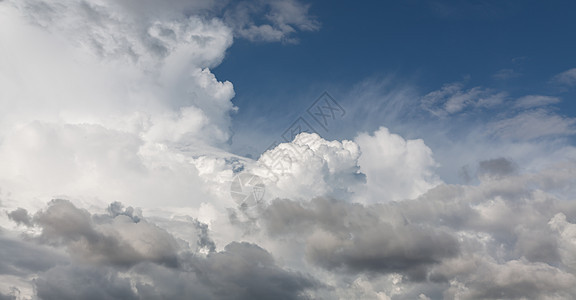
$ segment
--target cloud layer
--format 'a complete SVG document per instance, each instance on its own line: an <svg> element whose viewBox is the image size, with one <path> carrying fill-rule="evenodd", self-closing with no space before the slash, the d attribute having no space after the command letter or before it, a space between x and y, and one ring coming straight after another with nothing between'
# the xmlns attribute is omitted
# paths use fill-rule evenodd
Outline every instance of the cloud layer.
<svg viewBox="0 0 576 300"><path fill-rule="evenodd" d="M467 133L461 141L451 141L434 151L426 139L406 138L383 126L355 134L348 140L327 140L316 134L304 133L263 153L256 161L228 153L231 119L235 111L233 83L219 81L210 70L221 63L236 37L256 41L294 43L296 32L317 30L321 24L308 14L309 6L298 1L107 1L5 1L0 2L0 223L0 299L535 299L568 299L576 297L576 181L576 149L564 140L574 134L574 120L552 109L562 98L532 94L515 99L503 92L481 87L466 88L460 83L448 84L413 100L421 115L450 122L486 110L508 108ZM242 173L258 179L260 192L251 203L239 203L230 194L231 184ZM448 183L437 172L441 166L437 157L469 162L461 168L464 184ZM571 69L554 79L569 86ZM421 129L433 139L433 127ZM394 102L410 93L399 93Z"/></svg>

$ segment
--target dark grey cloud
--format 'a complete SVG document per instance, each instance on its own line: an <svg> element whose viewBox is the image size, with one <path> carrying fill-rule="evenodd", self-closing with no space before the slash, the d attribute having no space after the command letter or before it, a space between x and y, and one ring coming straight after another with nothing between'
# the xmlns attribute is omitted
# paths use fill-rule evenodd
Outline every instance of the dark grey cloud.
<svg viewBox="0 0 576 300"><path fill-rule="evenodd" d="M337 271L387 273L401 272L414 279L422 280L425 276L427 267L459 254L459 246L456 237L445 230L410 222L402 218L386 218L385 207L376 205L366 207L362 205L318 198L305 205L289 200L276 200L265 210L264 217L267 230L273 235L307 232L306 253L309 261L326 269Z"/></svg>
<svg viewBox="0 0 576 300"><path fill-rule="evenodd" d="M55 200L32 217L34 228L40 229L40 237L29 239L1 237L0 254L8 259L0 262L0 273L19 276L38 275L33 283L41 299L255 299L356 298L401 289L402 293L386 294L392 299L418 298L421 294L434 299L516 299L552 297L569 299L576 295L572 245L576 224L576 202L560 199L549 192L574 180L569 173L557 172L541 172L538 176L518 174L481 182L476 186L440 185L416 199L368 205L324 198L301 201L277 199L259 208L256 216L249 221L255 230L247 233L247 237L256 236L276 250L272 253L253 243L232 242L219 252L210 235L211 227L192 218L158 219L158 226L135 210L114 202L104 214L93 214L65 200ZM175 232L177 227L188 227L183 233L193 236L198 245L181 243L165 248L165 242L178 240L163 227ZM307 261L295 265L297 272L280 265L275 257L297 252ZM329 275L332 279L313 277L303 270ZM158 253L170 253L173 263L167 263ZM396 278L397 287L389 287L390 278ZM365 278L360 287L355 278ZM503 160L495 160L498 171Z"/></svg>
<svg viewBox="0 0 576 300"><path fill-rule="evenodd" d="M0 292L0 300L16 300L18 299L16 295L14 295L4 294ZM0 0L0 2L2 1L4 0Z"/></svg>
<svg viewBox="0 0 576 300"><path fill-rule="evenodd" d="M42 274L35 282L39 298L45 299L303 299L304 290L317 287L318 283L309 277L301 274L284 270L276 265L270 253L254 244L234 242L226 246L223 251L210 254L205 258L191 253L186 253L179 257L180 263L178 269L150 262L141 263L127 270L106 266L76 264L55 267Z"/></svg>
<svg viewBox="0 0 576 300"><path fill-rule="evenodd" d="M171 271L157 265L146 264L136 267L138 271L148 274L155 280L156 285L148 287L147 293L172 299L190 299L186 295L192 295L197 291L191 288L196 285L201 285L206 292L205 299L300 299L304 297L302 293L307 289L315 289L319 284L313 279L306 275L285 270L276 265L275 261L269 252L254 244L234 242L225 247L223 251L212 253L203 258L189 254L183 257L181 270L186 272L180 281L174 281L175 277L166 278ZM166 288L171 286L164 281L171 279L176 286L171 289Z"/></svg>
<svg viewBox="0 0 576 300"><path fill-rule="evenodd" d="M198 238L197 245L200 249L204 249L211 253L215 251L216 247L216 245L212 239L210 238L209 233L208 225L197 220L198 219L193 219L192 221L198 231Z"/></svg>
<svg viewBox="0 0 576 300"><path fill-rule="evenodd" d="M90 213L75 206L67 200L53 200L46 209L37 213L34 217L34 221L42 230L40 240L53 245L64 245L72 255L84 260L129 266L142 261L152 261L172 265L176 264L177 243L171 235L157 226L143 221L135 223L133 217L129 217L124 214L112 214L108 224L95 224Z"/></svg>
<svg viewBox="0 0 576 300"><path fill-rule="evenodd" d="M405 299L409 294L417 297L422 293L433 299L518 299L552 297L568 299L576 295L573 285L576 281L570 243L576 242L576 202L559 197L559 188L575 180L561 169L537 174L520 174L516 164L506 159L495 159L480 163L483 173L499 180L481 181L477 186L441 185L429 191L417 199L368 205L325 199L315 199L309 202L277 199L264 210L261 219L261 226L270 237L279 241L288 240L304 247L308 262L334 273L379 278L400 273L407 283L402 285L403 293L389 296L393 299Z"/></svg>
<svg viewBox="0 0 576 300"><path fill-rule="evenodd" d="M133 210L117 202L109 206L107 214L92 214L85 210L78 208L70 201L58 199L50 202L47 208L36 213L33 218L33 226L41 230L40 237L29 237L26 241L0 236L0 275L28 276L36 274L37 278L30 282L35 288L38 297L45 300L50 299L305 299L306 291L320 288L321 284L309 275L284 269L278 265L270 253L256 244L241 242L232 242L221 251L216 251L216 246L209 236L208 226L195 219L185 224L198 232L198 249L207 248L208 255L203 255L177 243L172 235L151 223L141 215L135 220ZM12 295L2 294L9 299Z"/></svg>
<svg viewBox="0 0 576 300"><path fill-rule="evenodd" d="M62 266L52 268L35 281L38 297L43 300L94 299L112 300L117 299L140 299L131 287L129 279L120 277L116 270L108 267L103 267L91 265L80 266L76 265Z"/></svg>
<svg viewBox="0 0 576 300"><path fill-rule="evenodd" d="M29 227L32 226L32 217L29 215L27 210L22 208L19 208L11 212L7 213L8 217L15 222L20 225L21 224Z"/></svg>
<svg viewBox="0 0 576 300"><path fill-rule="evenodd" d="M123 204L119 202L114 202L109 205L109 206L107 210L109 214L112 218L122 215L129 217L134 223L138 223L142 217L142 215L141 211L133 208L134 207L130 207L124 208Z"/></svg>
<svg viewBox="0 0 576 300"><path fill-rule="evenodd" d="M60 264L64 264L68 262L65 254L51 248L35 244L34 242L3 236L0 232L0 274L6 274L18 276L24 276L35 273L45 271Z"/></svg>
<svg viewBox="0 0 576 300"><path fill-rule="evenodd" d="M516 171L517 167L514 162L505 158L496 158L494 159L486 160L479 162L479 166L478 170L479 176L483 177L484 176L496 178L499 178L511 175Z"/></svg>

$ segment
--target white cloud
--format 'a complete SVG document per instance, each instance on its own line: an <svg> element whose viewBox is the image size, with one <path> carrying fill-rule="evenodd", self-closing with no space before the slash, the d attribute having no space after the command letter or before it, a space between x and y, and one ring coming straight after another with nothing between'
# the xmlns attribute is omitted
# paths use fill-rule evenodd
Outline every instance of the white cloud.
<svg viewBox="0 0 576 300"><path fill-rule="evenodd" d="M574 125L576 121L575 119L558 115L543 109L534 110L523 112L513 117L493 122L488 127L488 134L504 139L519 140L527 140L545 137L564 136L576 133L576 129Z"/></svg>
<svg viewBox="0 0 576 300"><path fill-rule="evenodd" d="M499 80L507 80L515 78L522 76L522 74L518 72L513 69L501 69L491 76Z"/></svg>
<svg viewBox="0 0 576 300"><path fill-rule="evenodd" d="M529 95L520 98L516 100L515 105L515 107L525 109L537 107L545 106L558 103L561 102L561 99L557 97L546 96L540 95Z"/></svg>
<svg viewBox="0 0 576 300"><path fill-rule="evenodd" d="M234 92L231 82L219 82L208 68L219 65L233 39L233 31L219 19L184 14L183 7L194 8L189 2L175 1L159 6L153 0L135 10L133 2L101 1L82 2L61 0L57 1L5 1L1 3L0 39L6 42L0 51L0 160L6 162L0 172L0 185L13 197L3 203L11 207L18 205L38 209L41 204L58 195L89 202L121 200L132 205L151 207L160 199L168 199L165 207L198 205L209 200L199 168L188 152L198 155L212 152L213 147L224 148L230 136L230 113L236 109L231 102ZM225 184L222 178L217 184Z"/></svg>
<svg viewBox="0 0 576 300"><path fill-rule="evenodd" d="M553 77L552 81L553 81L560 84L568 86L572 86L576 85L576 68L574 68L565 71Z"/></svg>
<svg viewBox="0 0 576 300"><path fill-rule="evenodd" d="M560 255L562 259L563 264L569 267L572 271L576 271L576 224L568 222L564 213L558 213L552 218L548 224L550 228L556 231L558 235L557 237L559 242L559 249Z"/></svg>
<svg viewBox="0 0 576 300"><path fill-rule="evenodd" d="M432 156L431 150L426 146L422 140L405 140L399 135L390 133L387 128L382 127L372 135L364 133L356 137L355 141L360 147L362 153L359 159L360 171L366 175L367 181L367 200L374 202L409 199L415 198L441 182L434 172L433 168L437 166Z"/></svg>
<svg viewBox="0 0 576 300"><path fill-rule="evenodd" d="M422 107L438 117L444 117L462 112L467 109L488 108L499 105L504 101L508 94L501 92L497 93L489 89L485 89L480 87L476 87L466 90L465 91L462 84L458 83L446 84L439 90L431 92L421 98L421 103Z"/></svg>
<svg viewBox="0 0 576 300"><path fill-rule="evenodd" d="M347 197L354 192L356 186L364 181L364 175L359 172L358 160L360 152L357 144L351 141L326 141L316 134L301 133L290 143L282 143L262 155L258 161L264 167L254 170L256 174L262 176L269 182L268 189L271 197L284 197L306 199L320 196Z"/></svg>
<svg viewBox="0 0 576 300"><path fill-rule="evenodd" d="M518 99L512 115L502 113L480 129L475 128L463 141L445 144L446 153L433 153L428 142L434 128L420 131L425 140L405 138L383 127L340 142L305 133L264 153L256 162L226 152L234 92L232 83L219 81L209 69L220 64L235 35L255 40L291 42L294 32L316 30L319 24L308 14L308 6L295 1L222 2L170 0L166 1L5 1L0 2L0 41L0 68L0 298L85 299L195 298L208 299L429 299L452 298L573 298L576 294L575 235L576 205L574 200L576 150L552 138L574 134L574 121L545 108L560 101L554 97L532 95ZM436 115L446 117L502 105L506 94L479 87L466 89L460 84L450 84L421 98L423 107ZM266 184L265 201L246 211L229 196L231 178L240 171L258 174ZM472 185L443 184L436 172L438 154L459 162L458 154L475 162L477 179ZM404 88L379 108L401 107L404 98L415 94ZM485 142L493 137L513 142L496 144ZM551 138L555 143L538 143L538 138Z"/></svg>

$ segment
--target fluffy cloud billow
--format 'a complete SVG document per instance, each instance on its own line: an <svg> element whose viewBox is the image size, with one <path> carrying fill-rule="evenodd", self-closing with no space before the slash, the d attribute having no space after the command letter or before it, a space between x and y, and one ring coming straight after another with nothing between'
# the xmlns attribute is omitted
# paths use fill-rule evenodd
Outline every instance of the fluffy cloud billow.
<svg viewBox="0 0 576 300"><path fill-rule="evenodd" d="M478 155L493 144L481 144L479 150L461 154L475 159L461 170L467 179L461 185L440 177L441 161L461 148L444 153L427 142L434 137L405 137L381 124L374 130L364 130L347 139L333 140L305 131L252 159L232 154L229 147L233 114L243 108L233 105L235 92L232 83L218 79L211 70L223 62L234 40L295 43L297 31L318 31L321 23L308 13L310 5L297 1L72 1L24 1L0 0L0 260L0 299L570 299L576 297L576 208L574 197L576 182L576 150L564 140L573 133L573 119L561 115L549 106L562 102L559 97L528 95L511 102L512 111L471 132L469 139L481 136L478 142L508 139L518 144L498 146ZM461 84L451 84L419 98L421 112L445 119L470 111L504 106L507 94L480 87L465 90ZM569 72L559 77L566 86Z"/></svg>

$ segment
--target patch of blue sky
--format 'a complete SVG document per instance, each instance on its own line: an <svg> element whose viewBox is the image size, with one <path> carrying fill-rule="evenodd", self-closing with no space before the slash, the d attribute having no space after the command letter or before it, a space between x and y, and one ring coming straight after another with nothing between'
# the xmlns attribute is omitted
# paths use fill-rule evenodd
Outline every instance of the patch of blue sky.
<svg viewBox="0 0 576 300"><path fill-rule="evenodd" d="M349 112L345 119L321 135L330 139L353 138L358 132L375 130L381 125L410 138L422 138L436 150L449 140L470 139L472 131L489 140L502 139L512 143L519 140L560 138L571 145L573 136L563 125L569 126L571 118L576 116L576 78L571 81L569 74L561 78L559 74L576 68L575 1L382 1L358 2L311 0L310 12L322 24L319 31L299 33L297 44L259 43L236 40L223 63L214 70L219 79L233 81L236 92L234 102L240 109L234 117L236 135L232 140L232 152L256 156L287 127L324 91L329 91ZM524 112L534 112L518 122L567 122L553 125L550 134L525 134L520 137L491 132L489 126L505 126L509 132L512 125L498 122L520 116ZM544 96L557 100L522 108L516 102L525 96Z"/></svg>

